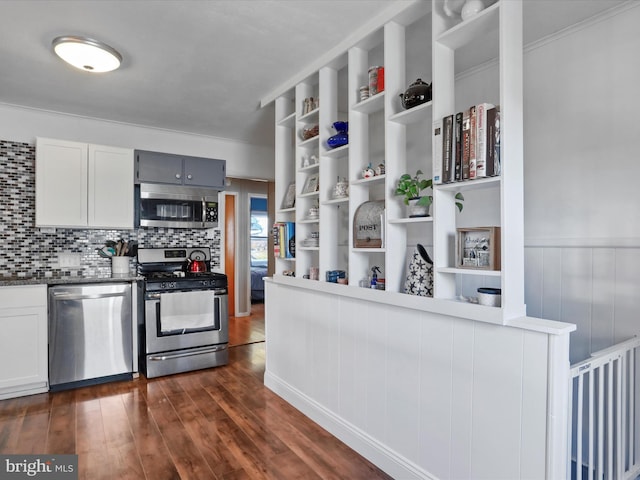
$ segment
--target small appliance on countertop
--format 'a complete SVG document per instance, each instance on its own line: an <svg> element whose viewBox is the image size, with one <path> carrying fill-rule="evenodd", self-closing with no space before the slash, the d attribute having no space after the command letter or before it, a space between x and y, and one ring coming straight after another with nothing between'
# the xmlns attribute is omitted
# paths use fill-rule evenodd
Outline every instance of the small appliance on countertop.
<svg viewBox="0 0 640 480"><path fill-rule="evenodd" d="M211 256L209 247L139 248L137 271L145 280L139 284L141 302L139 306L139 363L142 373L149 378L228 364L228 296L226 275L211 271L210 264Z"/></svg>

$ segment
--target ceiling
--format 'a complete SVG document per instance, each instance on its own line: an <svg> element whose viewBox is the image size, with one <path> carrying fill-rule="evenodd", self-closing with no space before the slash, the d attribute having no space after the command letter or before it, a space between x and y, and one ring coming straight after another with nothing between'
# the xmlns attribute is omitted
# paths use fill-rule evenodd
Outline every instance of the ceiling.
<svg viewBox="0 0 640 480"><path fill-rule="evenodd" d="M0 0L0 62L2 69L0 80L0 103L22 106L139 125L232 139L262 145L273 145L274 117L273 104L260 109L260 101L334 47L376 17L409 0L36 0ZM572 23L624 2L617 0L526 0L525 5L525 42L554 32ZM124 58L120 69L108 74L90 74L66 65L52 53L51 41L59 35L82 35L98 39L117 49Z"/></svg>
<svg viewBox="0 0 640 480"><path fill-rule="evenodd" d="M274 106L260 108L260 99L339 43L353 31L390 6L390 0L18 0L1 0L0 8L0 63L3 67L0 82L0 103L10 104L159 128L226 138L266 145L274 144ZM51 41L59 35L83 35L105 42L123 54L121 69L105 74L93 74L77 70L65 64L52 53Z"/></svg>

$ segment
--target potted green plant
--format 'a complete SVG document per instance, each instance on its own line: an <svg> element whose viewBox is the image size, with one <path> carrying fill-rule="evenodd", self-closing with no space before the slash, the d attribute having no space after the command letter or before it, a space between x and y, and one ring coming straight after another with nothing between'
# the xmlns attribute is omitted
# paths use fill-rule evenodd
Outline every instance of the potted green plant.
<svg viewBox="0 0 640 480"><path fill-rule="evenodd" d="M399 180L395 191L395 195L404 197L403 202L409 206L409 217L424 217L429 215L429 208L433 201L433 195L422 195L422 191L433 187L432 179L425 179L420 177L424 174L421 170L417 170L416 174L413 176L407 173L403 174ZM462 201L465 199L459 191L455 196L457 209L462 212L463 206Z"/></svg>

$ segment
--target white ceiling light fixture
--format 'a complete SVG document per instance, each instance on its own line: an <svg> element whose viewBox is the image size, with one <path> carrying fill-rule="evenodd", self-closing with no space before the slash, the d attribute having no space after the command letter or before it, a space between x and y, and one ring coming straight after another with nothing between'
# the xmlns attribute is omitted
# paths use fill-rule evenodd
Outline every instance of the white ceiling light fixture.
<svg viewBox="0 0 640 480"><path fill-rule="evenodd" d="M61 36L54 39L52 43L55 53L62 59L71 65L81 70L94 73L99 73L112 71L116 69L120 66L122 59L120 53L113 48L99 41L90 38L78 36Z"/></svg>

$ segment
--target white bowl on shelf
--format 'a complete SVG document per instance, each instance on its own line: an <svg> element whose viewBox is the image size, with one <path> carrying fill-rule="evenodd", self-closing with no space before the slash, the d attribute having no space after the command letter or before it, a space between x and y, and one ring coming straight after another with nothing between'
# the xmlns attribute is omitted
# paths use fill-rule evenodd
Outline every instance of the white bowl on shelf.
<svg viewBox="0 0 640 480"><path fill-rule="evenodd" d="M478 303L481 305L496 307L501 307L501 288L494 288L482 287L477 289L478 297Z"/></svg>

